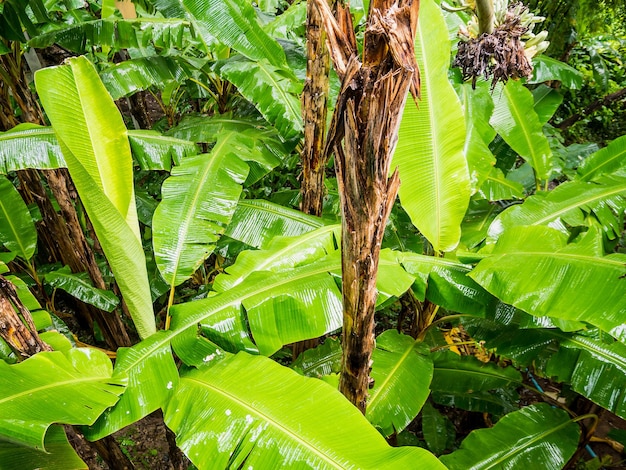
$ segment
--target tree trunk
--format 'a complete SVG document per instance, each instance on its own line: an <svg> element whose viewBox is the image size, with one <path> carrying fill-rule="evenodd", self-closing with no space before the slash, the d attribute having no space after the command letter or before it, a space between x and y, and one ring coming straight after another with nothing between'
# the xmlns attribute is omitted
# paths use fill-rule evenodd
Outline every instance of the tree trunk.
<svg viewBox="0 0 626 470"><path fill-rule="evenodd" d="M304 143L302 152L301 209L305 213L321 217L323 209L325 169L328 157L324 151L329 85L329 74L330 62L320 15L312 0L307 0L307 25L306 29L307 49L307 75L302 96L302 111L305 128L304 133ZM301 353L318 345L320 341L316 338L299 342L293 344L292 354L295 360Z"/></svg>
<svg viewBox="0 0 626 470"><path fill-rule="evenodd" d="M321 14L328 37L330 54L337 72L342 80L342 87L333 116L327 142L327 151L334 150L336 171L342 210L342 277L344 312L342 372L340 382L340 391L365 414L370 383L371 355L375 344L374 333L374 316L377 293L376 282L380 249L385 227L400 184L397 170L388 178L393 151L396 143L399 124L409 89L417 100L419 89L419 75L414 52L414 42L419 6L419 0L371 0L365 34L362 63L357 56L356 40L348 7L337 5L336 19L324 1L314 0Z"/></svg>

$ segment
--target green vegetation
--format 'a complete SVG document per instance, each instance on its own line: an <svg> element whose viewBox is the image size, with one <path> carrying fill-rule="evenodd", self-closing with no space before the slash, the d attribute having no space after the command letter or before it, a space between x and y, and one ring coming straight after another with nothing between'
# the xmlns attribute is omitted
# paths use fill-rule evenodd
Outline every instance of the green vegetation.
<svg viewBox="0 0 626 470"><path fill-rule="evenodd" d="M621 1L590 8L587 2L534 2L551 34L564 31L558 15L579 19L578 35L533 58L534 73L524 80L464 82L453 64L457 29L470 21L470 14L432 0L421 0L415 48L421 79L421 99L406 101L391 169L398 168L401 185L387 223L377 268L376 333L366 410L362 413L338 391L342 365L342 198L350 198L327 163L322 214L300 212L300 157L305 133L300 97L307 92L306 1L248 0L29 1L5 0L0 10L0 469L87 468L69 443L63 425L73 425L91 441L103 439L159 410L179 449L198 468L361 468L382 469L593 468L594 463L619 466L619 456L584 454L603 415L626 419L626 158L623 69L625 30L614 25L626 10ZM366 28L367 2L353 1L351 11L358 39ZM120 453L148 465L134 450L137 437L122 436ZM341 87L338 76L331 71L328 125ZM292 345L306 341L309 348L293 359ZM624 441L623 431L613 429L611 443ZM548 4L569 3L569 10L552 11Z"/></svg>

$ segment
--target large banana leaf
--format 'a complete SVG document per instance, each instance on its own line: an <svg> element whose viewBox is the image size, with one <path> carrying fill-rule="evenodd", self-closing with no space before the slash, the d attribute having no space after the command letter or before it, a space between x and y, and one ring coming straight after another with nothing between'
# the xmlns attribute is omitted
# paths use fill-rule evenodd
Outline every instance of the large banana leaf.
<svg viewBox="0 0 626 470"><path fill-rule="evenodd" d="M517 80L509 80L504 87L500 87L501 93L494 96L495 109L490 121L493 127L509 146L515 150L518 154L532 166L538 180L548 180L554 168L554 158L547 139L542 130L542 126L535 110L533 97L530 91Z"/></svg>
<svg viewBox="0 0 626 470"><path fill-rule="evenodd" d="M602 210L606 206L615 208L615 212L619 214L626 209L626 177L616 178L610 178L604 177L593 183L577 181L566 182L549 192L540 192L530 197L522 205L515 205L502 212L489 227L489 236L492 240L497 238L506 230L514 226L547 225L568 234L568 227L588 225L585 218L588 213L595 213L602 225L605 232L613 231L619 233L621 224L618 217Z"/></svg>
<svg viewBox="0 0 626 470"><path fill-rule="evenodd" d="M163 135L155 131L147 130L133 130L128 132L128 137L133 155L143 170L170 170L172 163L179 165L185 157L198 154L198 148L193 142Z"/></svg>
<svg viewBox="0 0 626 470"><path fill-rule="evenodd" d="M29 168L37 168L41 169L66 167L54 130L50 127L44 127L27 123L23 123L6 132L0 134L0 173L5 174L9 172Z"/></svg>
<svg viewBox="0 0 626 470"><path fill-rule="evenodd" d="M274 66L281 67L286 65L285 53L279 44L264 31L258 22L255 10L250 3L244 0L182 0L182 6L188 14L195 27L203 38L206 44L211 44L215 39L240 53L251 60L266 60Z"/></svg>
<svg viewBox="0 0 626 470"><path fill-rule="evenodd" d="M578 176L580 181L590 181L601 175L615 173L619 171L623 173L626 168L626 135L614 140L606 147L596 152L585 159L578 169Z"/></svg>
<svg viewBox="0 0 626 470"><path fill-rule="evenodd" d="M119 401L112 407L106 410L91 426L83 428L83 432L88 439L94 440L99 439L135 422L162 407L171 397L177 386L179 378L178 373L170 347L170 340L173 335L172 331L160 331L130 348L118 348L117 353L117 358L114 371L114 378L128 377L127 386Z"/></svg>
<svg viewBox="0 0 626 470"><path fill-rule="evenodd" d="M181 378L181 384L165 410L165 422L177 435L177 443L195 465L202 469L245 468L335 469L350 468L393 469L400 468L443 469L442 465L433 455L422 449L412 447L390 448L382 437L338 391L319 380L304 377L266 358L239 353L187 374Z"/></svg>
<svg viewBox="0 0 626 470"><path fill-rule="evenodd" d="M59 28L34 37L27 43L30 47L43 48L56 44L77 53L86 53L86 46L110 46L120 49L145 47L151 44L158 48L167 50L171 48L183 49L185 37L189 34L189 22L179 18L142 18L126 20L119 18L110 17L105 19L99 19L63 25Z"/></svg>
<svg viewBox="0 0 626 470"><path fill-rule="evenodd" d="M415 49L422 79L422 98L417 108L414 103L407 103L400 127L398 144L394 155L393 164L398 166L402 183L398 192L402 205L411 218L412 222L428 240L436 251L451 251L458 245L461 232L460 225L468 205L470 194L470 181L467 164L463 151L466 134L463 114L460 103L447 78L449 63L449 42L443 15L433 0L421 1Z"/></svg>
<svg viewBox="0 0 626 470"><path fill-rule="evenodd" d="M165 281L172 286L176 286L189 279L206 258L211 254L217 241L229 223L242 190L242 185L247 175L248 167L237 155L239 136L235 131L220 136L210 154L201 154L185 158L180 165L174 167L170 176L162 185L162 199L153 216L153 244L156 263Z"/></svg>
<svg viewBox="0 0 626 470"><path fill-rule="evenodd" d="M226 230L225 235L254 247L261 248L266 248L276 236L292 236L301 235L324 225L323 220L296 210L264 200L253 200L245 199L239 201L231 222Z"/></svg>
<svg viewBox="0 0 626 470"><path fill-rule="evenodd" d="M577 449L580 432L579 427L570 420L569 416L565 411L551 407L547 404L537 404L505 416L492 428L473 431L462 443L460 449L450 454L441 457L441 461L451 470L462 470L473 469L477 470L503 468L507 469L536 468L538 464L542 468L561 469Z"/></svg>
<svg viewBox="0 0 626 470"><path fill-rule="evenodd" d="M145 338L156 331L149 286L134 197L132 160L124 123L113 101L106 91L93 65L83 56L68 61L67 65L39 70L35 76L37 91L60 142L71 176L87 212L128 307L140 337Z"/></svg>
<svg viewBox="0 0 626 470"><path fill-rule="evenodd" d="M36 250L37 236L35 226L28 208L11 182L4 176L0 174L0 244L10 251L14 252L24 260L30 260Z"/></svg>
<svg viewBox="0 0 626 470"><path fill-rule="evenodd" d="M412 337L400 334L395 330L387 330L376 338L376 347L372 356L373 364L371 376L374 380L374 386L369 395L366 412L366 418L386 436L402 430L415 418L424 404L430 392L430 383L433 372L433 365L431 360L428 356L429 350L425 344L415 341Z"/></svg>
<svg viewBox="0 0 626 470"><path fill-rule="evenodd" d="M285 139L289 140L298 136L303 129L303 125L300 104L298 97L302 90L302 85L288 69L278 67L268 60L260 60L254 61L241 56L236 56L229 59L217 62L213 69L218 75L237 86L239 92L247 99L254 104L268 122L272 123Z"/></svg>
<svg viewBox="0 0 626 470"><path fill-rule="evenodd" d="M266 121L258 117L240 117L227 113L213 116L199 116L195 115L187 116L175 127L168 131L168 135L189 141L205 143L214 143L220 135L234 131L238 132L242 141L246 139L247 145L240 148L239 157L250 165L250 172L245 184L250 184L255 182L275 167L289 154L291 147L286 147L276 129L268 125Z"/></svg>
<svg viewBox="0 0 626 470"><path fill-rule="evenodd" d="M462 102L465 116L466 132L464 151L468 162L473 192L480 188L491 172L496 161L488 145L494 138L496 133L489 124L489 120L493 111L494 106L487 81L479 81L474 89L469 82L460 85L457 91Z"/></svg>
<svg viewBox="0 0 626 470"><path fill-rule="evenodd" d="M0 468L7 470L16 469L61 470L88 470L87 466L76 453L68 441L62 426L51 426L46 433L44 443L45 451L4 441L0 437Z"/></svg>
<svg viewBox="0 0 626 470"><path fill-rule="evenodd" d="M44 437L49 426L53 423L78 424L91 424L108 407L118 401L118 396L123 392L126 381L123 377L112 377L112 368L110 359L102 352L92 349L71 349L65 352L42 352L18 364L9 365L0 360L0 436L4 440L44 450Z"/></svg>
<svg viewBox="0 0 626 470"><path fill-rule="evenodd" d="M45 273L43 277L46 285L63 290L83 302L88 303L102 310L109 312L113 311L119 303L117 296L111 291L95 288L86 273L72 273L69 267L66 266L60 269Z"/></svg>
<svg viewBox="0 0 626 470"><path fill-rule="evenodd" d="M503 232L490 255L485 257L469 275L487 290L504 302L511 304L535 316L548 316L565 320L584 321L614 334L622 340L626 340L626 332L622 331L626 313L626 254L602 255L602 241L595 231L591 231L578 243L567 244L567 236L552 228L544 226L512 227Z"/></svg>
<svg viewBox="0 0 626 470"><path fill-rule="evenodd" d="M541 125L545 125L552 117L563 101L563 95L558 91L546 85L542 84L531 91L534 99L534 108L537 113Z"/></svg>

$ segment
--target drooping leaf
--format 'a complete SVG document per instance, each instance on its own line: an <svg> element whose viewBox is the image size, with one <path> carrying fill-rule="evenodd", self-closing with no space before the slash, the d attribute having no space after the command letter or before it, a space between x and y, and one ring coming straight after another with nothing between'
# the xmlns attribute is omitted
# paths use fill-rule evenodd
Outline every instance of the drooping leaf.
<svg viewBox="0 0 626 470"><path fill-rule="evenodd" d="M528 198L523 204L511 206L500 214L491 225L489 229L489 237L495 240L506 230L516 226L532 226L546 225L568 233L567 227L586 225L585 216L590 213L597 213L602 207L607 205L615 207L617 212L622 212L626 206L626 178L612 179L604 178L594 183L574 181L563 183L550 192L540 192ZM618 230L619 221L615 216L605 217L600 221L604 226L605 231Z"/></svg>
<svg viewBox="0 0 626 470"><path fill-rule="evenodd" d="M619 172L623 172L626 168L626 136L622 136L614 140L606 147L594 153L585 159L578 169L578 177L580 181L589 181L595 179L599 176Z"/></svg>
<svg viewBox="0 0 626 470"><path fill-rule="evenodd" d="M95 440L111 434L141 419L159 408L164 407L175 391L179 380L178 371L172 355L170 343L172 331L160 331L130 348L118 348L117 353L117 358L114 371L114 377L128 377L127 386L119 401L112 407L108 409L89 427L83 427L83 432L88 439Z"/></svg>
<svg viewBox="0 0 626 470"><path fill-rule="evenodd" d="M6 174L7 172L30 168L44 169L66 167L54 130L50 127L45 127L27 123L23 123L6 132L0 134L0 173Z"/></svg>
<svg viewBox="0 0 626 470"><path fill-rule="evenodd" d="M130 312L140 337L145 338L156 331L149 286L134 197L132 160L124 123L114 103L101 82L93 65L84 56L68 60L67 65L42 69L34 75L37 90L59 140L73 181L89 216Z"/></svg>
<svg viewBox="0 0 626 470"><path fill-rule="evenodd" d="M514 80L509 80L504 87L500 88L501 92L494 97L495 108L490 123L507 144L532 166L538 180L548 180L554 168L554 158L547 139L542 131L542 127L534 107L533 97L530 91L522 85L520 81Z"/></svg>
<svg viewBox="0 0 626 470"><path fill-rule="evenodd" d="M529 82L530 84L542 83L553 80L557 80L561 82L564 87L572 90L581 89L583 82L583 77L581 72L567 64L542 54L533 59L533 75Z"/></svg>
<svg viewBox="0 0 626 470"><path fill-rule="evenodd" d="M87 470L88 466L84 463L70 444L63 428L64 427L53 425L48 430L45 436L44 445L45 451L26 446L14 444L0 439L0 467L7 469L29 469L52 470Z"/></svg>
<svg viewBox="0 0 626 470"><path fill-rule="evenodd" d="M210 366L193 371L181 378L181 384L165 411L165 422L177 435L177 443L195 465L205 469L233 467L338 469L343 468L409 468L417 466L424 469L444 468L433 455L420 448L391 448L354 407L350 405L338 391L316 379L306 378L266 358L241 353L219 361ZM304 395L310 398L305 401L301 400ZM197 415L200 419L188 419Z"/></svg>
<svg viewBox="0 0 626 470"><path fill-rule="evenodd" d="M128 137L133 155L143 170L170 170L173 162L178 166L185 157L198 154L198 148L193 142L162 135L157 132L148 130L133 130L128 132Z"/></svg>
<svg viewBox="0 0 626 470"><path fill-rule="evenodd" d="M86 275L75 274L71 272L70 267L66 267L46 273L44 276L45 283L55 288L58 288L68 293L78 299L86 303L93 305L98 308L105 311L110 312L116 308L120 301L113 292L94 287L89 279Z"/></svg>
<svg viewBox="0 0 626 470"><path fill-rule="evenodd" d="M491 254L483 259L469 275L486 289L501 300L535 316L548 316L561 319L587 322L609 332L615 329L614 335L626 340L625 332L621 330L626 313L626 254L614 254L602 256L602 240L592 233L578 243L567 244L567 236L550 227L534 225L507 229L502 233Z"/></svg>
<svg viewBox="0 0 626 470"><path fill-rule="evenodd" d="M78 424L91 424L108 407L117 402L119 395L123 392L126 381L123 377L111 377L112 371L111 361L105 354L94 349L72 349L66 352L41 352L21 363L10 365L0 361L0 434L4 440L44 450L44 437L49 426L53 423Z"/></svg>
<svg viewBox="0 0 626 470"><path fill-rule="evenodd" d="M563 95L554 89L543 84L531 91L534 99L534 108L538 116L540 122L543 126L549 121L563 101Z"/></svg>
<svg viewBox="0 0 626 470"><path fill-rule="evenodd" d="M461 444L461 448L450 454L441 457L441 461L451 470L507 468L534 468L539 461L544 468L561 469L577 449L580 431L578 426L570 420L569 416L565 411L551 407L547 404L542 403L526 407L519 411L508 414L491 428L473 431Z"/></svg>
<svg viewBox="0 0 626 470"><path fill-rule="evenodd" d="M178 285L190 278L204 260L211 254L216 242L227 226L236 207L248 169L247 165L237 157L238 134L232 132L221 136L210 154L201 154L185 158L181 164L173 168L171 175L163 184L162 191L163 199L155 211L153 219L153 243L156 263L165 281L172 286Z"/></svg>
<svg viewBox="0 0 626 470"><path fill-rule="evenodd" d="M29 260L34 254L36 248L37 238L37 234L35 226L28 208L19 194L11 182L4 176L0 174L0 245L2 245L10 251L14 252L24 260Z"/></svg>
<svg viewBox="0 0 626 470"><path fill-rule="evenodd" d="M339 339L330 337L325 339L324 343L314 348L307 350L300 354L296 360L292 363L291 368L305 376L320 378L335 373L339 373L341 369L342 348Z"/></svg>
<svg viewBox="0 0 626 470"><path fill-rule="evenodd" d="M239 201L231 222L226 230L225 235L257 248L266 248L275 236L292 236L301 235L324 225L323 220L296 210L264 200L253 200L245 199Z"/></svg>
<svg viewBox="0 0 626 470"><path fill-rule="evenodd" d="M463 152L465 137L465 125L460 103L447 77L449 65L449 52L447 32L443 17L437 5L430 0L421 2L416 41L416 54L422 76L422 98L419 103L419 110L411 101L406 105L399 132L399 138L392 165L399 167L402 184L399 191L401 203L415 225L434 247L435 251L452 251L457 245L461 235L460 225L469 202L470 192L470 182L467 164Z"/></svg>
<svg viewBox="0 0 626 470"><path fill-rule="evenodd" d="M268 60L253 61L241 56L238 56L216 63L213 68L218 75L237 86L239 92L247 99L254 104L268 122L272 123L286 140L296 138L303 129L300 105L298 97L302 87L299 81L291 73L288 69L279 68Z"/></svg>
<svg viewBox="0 0 626 470"><path fill-rule="evenodd" d="M427 346L409 336L403 335L394 330L387 330L376 338L376 347L372 356L373 364L371 376L374 380L374 387L370 390L366 413L366 418L386 436L402 430L416 417L426 400L430 392L429 387L433 371L432 362L428 356L429 351Z"/></svg>

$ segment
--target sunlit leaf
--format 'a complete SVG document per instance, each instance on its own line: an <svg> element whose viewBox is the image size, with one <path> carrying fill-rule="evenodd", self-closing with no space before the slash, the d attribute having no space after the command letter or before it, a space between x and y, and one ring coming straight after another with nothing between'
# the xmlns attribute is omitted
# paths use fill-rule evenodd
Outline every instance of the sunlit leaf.
<svg viewBox="0 0 626 470"><path fill-rule="evenodd" d="M185 157L199 154L197 146L193 142L163 135L157 132L148 130L130 130L128 134L129 143L134 157L138 162L141 168L145 170L170 170L173 163L179 165Z"/></svg>
<svg viewBox="0 0 626 470"><path fill-rule="evenodd" d="M25 260L30 260L36 250L37 234L34 223L28 208L11 182L4 176L0 174L0 243L10 251L12 251Z"/></svg>
<svg viewBox="0 0 626 470"><path fill-rule="evenodd" d="M589 181L601 175L606 174L615 173L619 171L623 172L626 168L626 136L622 136L614 140L606 147L596 152L585 159L578 169L578 176L580 181Z"/></svg>
<svg viewBox="0 0 626 470"><path fill-rule="evenodd" d="M296 360L292 363L291 368L305 376L318 378L335 373L339 373L341 369L342 348L339 340L335 338L330 337L325 339L324 343L314 348L307 350L300 354Z"/></svg>
<svg viewBox="0 0 626 470"><path fill-rule="evenodd" d="M19 125L8 131L0 134L0 174L28 168L34 168L41 169L66 167L54 130L50 127L46 127L25 123Z"/></svg>
<svg viewBox="0 0 626 470"><path fill-rule="evenodd" d="M434 456L423 449L407 447L401 448L390 448L383 438L347 400L336 390L319 380L304 377L266 358L241 353L214 363L211 367L195 370L181 378L181 384L165 411L165 423L176 433L179 446L196 466L205 469L221 469L231 467L340 469L345 468L414 468L433 469L444 468ZM302 396L310 397L303 402Z"/></svg>

